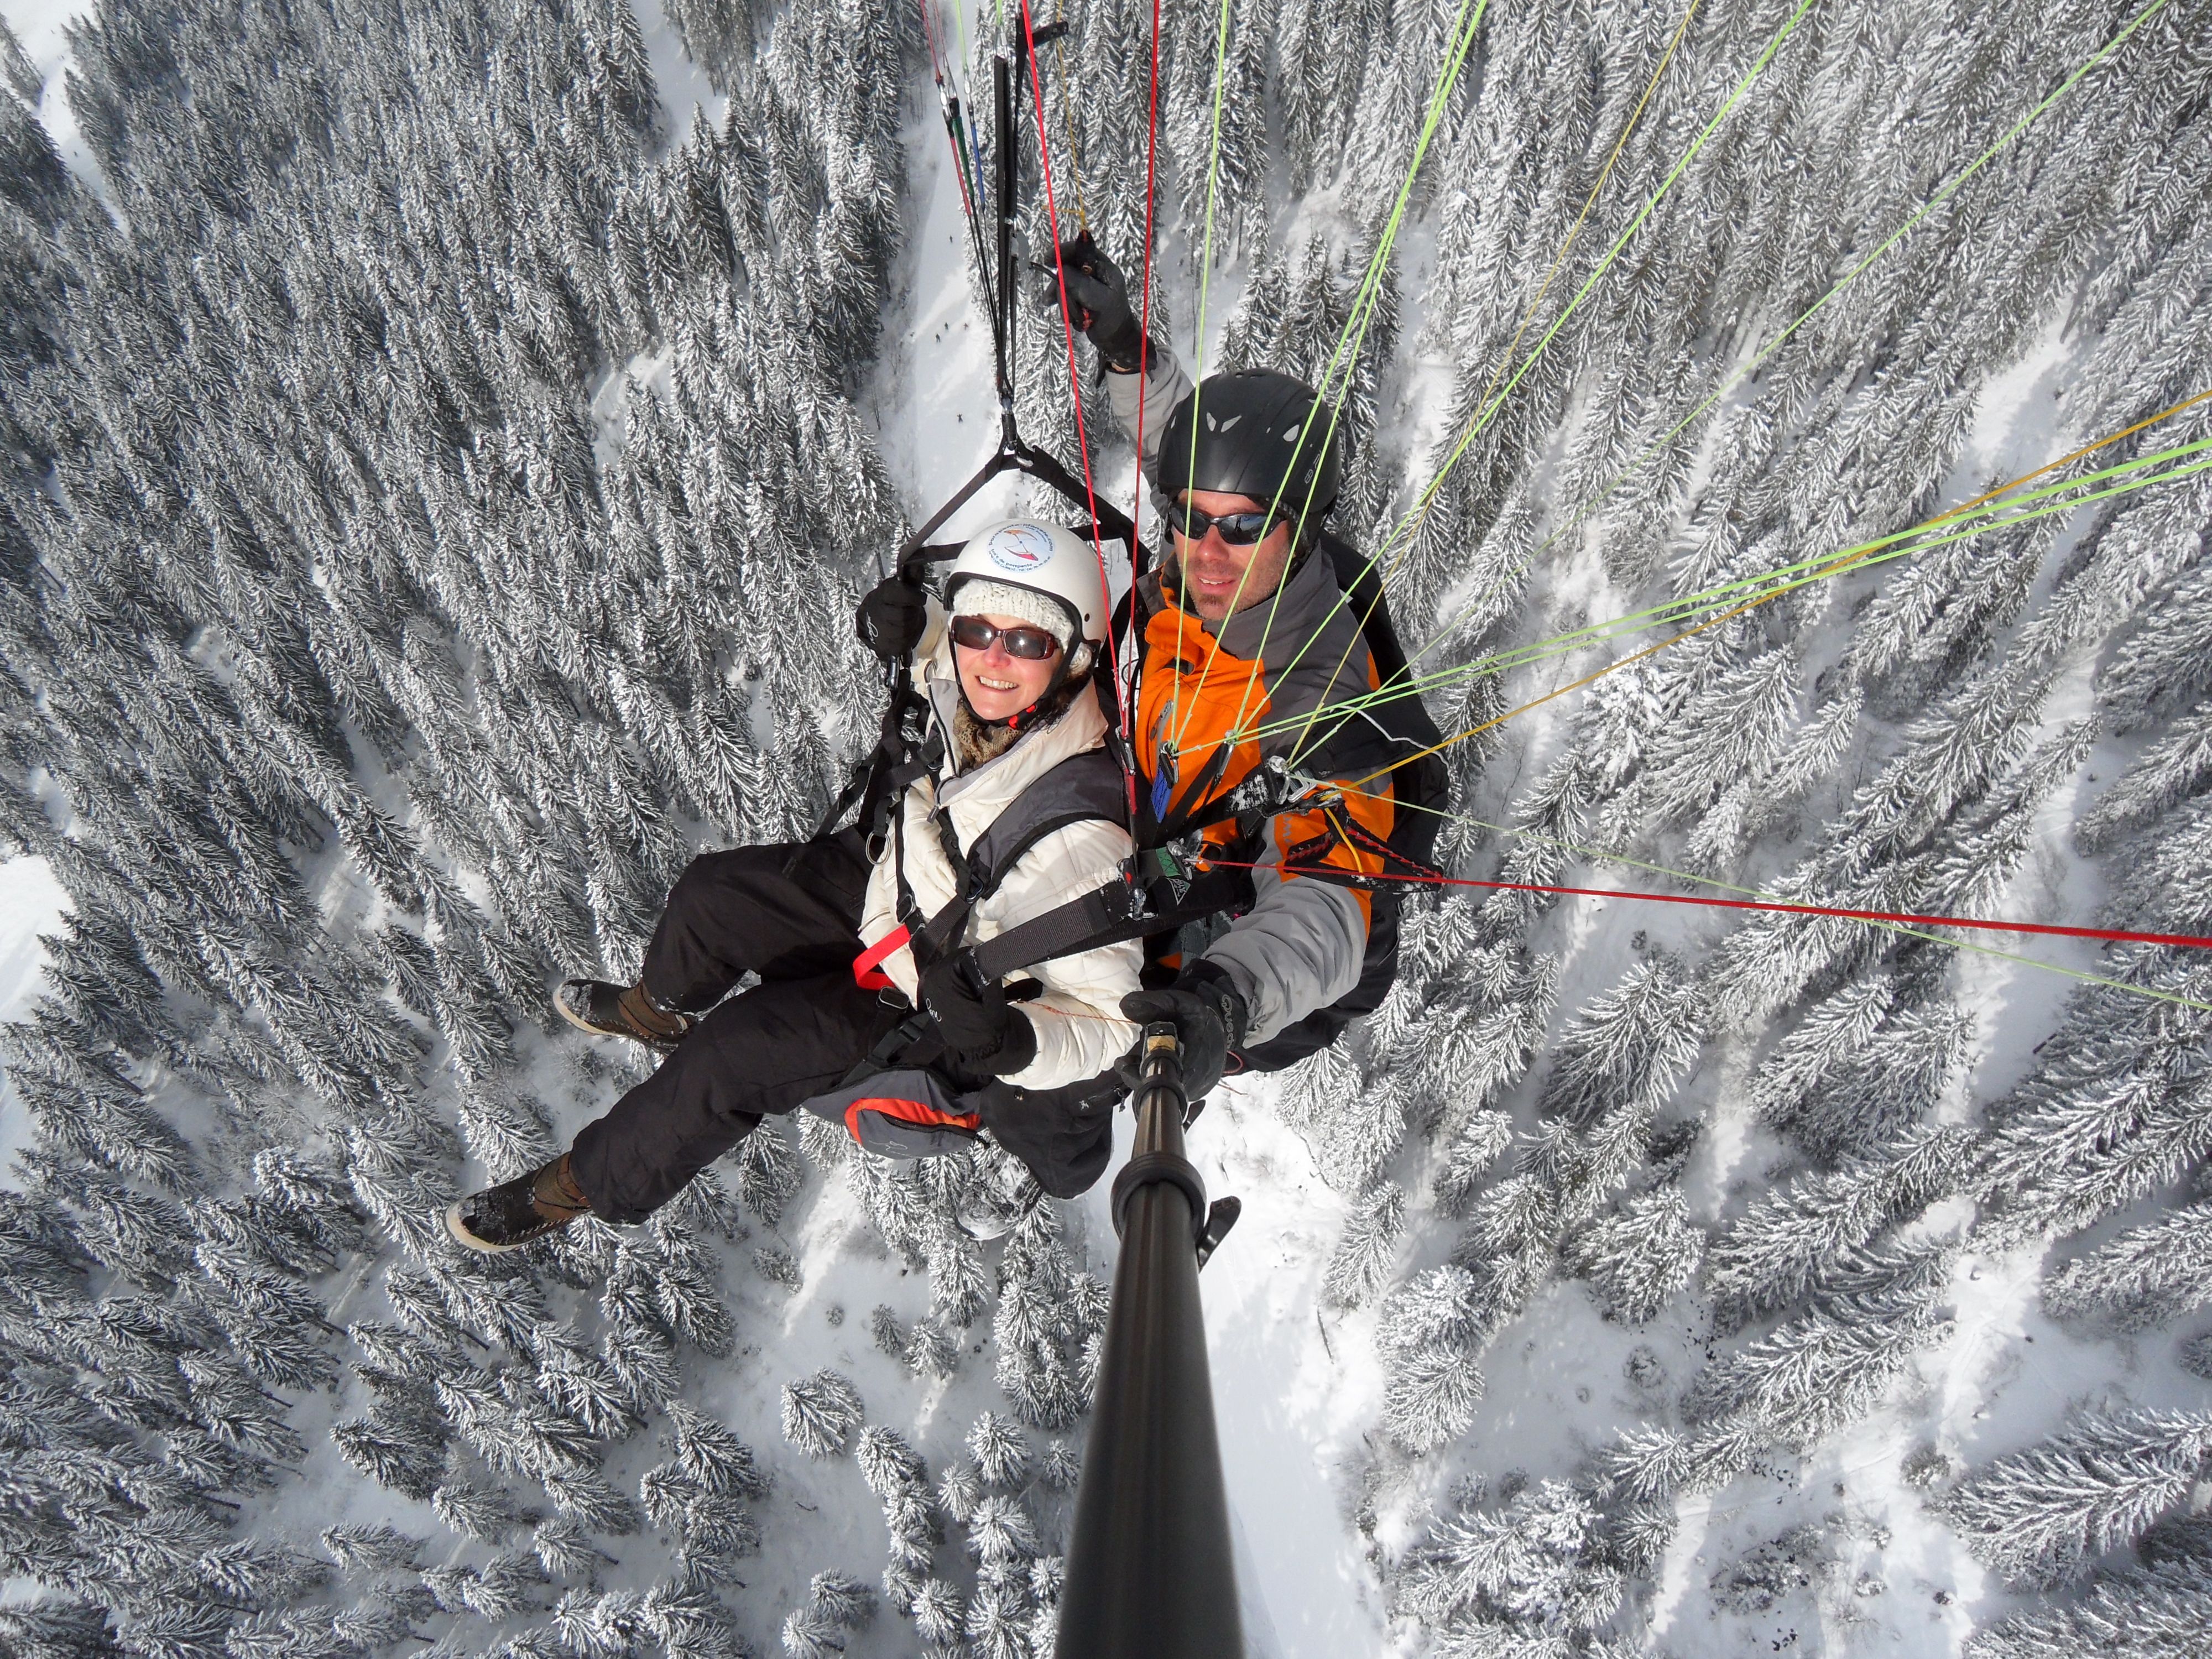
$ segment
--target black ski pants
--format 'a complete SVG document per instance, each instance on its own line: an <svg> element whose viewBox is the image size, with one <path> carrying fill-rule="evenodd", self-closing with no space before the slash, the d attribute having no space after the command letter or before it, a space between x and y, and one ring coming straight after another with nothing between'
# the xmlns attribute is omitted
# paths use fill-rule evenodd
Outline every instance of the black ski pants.
<svg viewBox="0 0 2212 1659"><path fill-rule="evenodd" d="M767 1114L782 1114L836 1085L905 1014L855 983L851 969L870 866L859 833L850 830L802 844L769 844L701 855L677 881L644 960L643 985L659 1005L690 1012L711 1009L653 1073L577 1135L570 1170L596 1215L614 1224L638 1223L675 1195L698 1171L738 1144ZM730 988L750 970L761 982L724 1001Z"/></svg>

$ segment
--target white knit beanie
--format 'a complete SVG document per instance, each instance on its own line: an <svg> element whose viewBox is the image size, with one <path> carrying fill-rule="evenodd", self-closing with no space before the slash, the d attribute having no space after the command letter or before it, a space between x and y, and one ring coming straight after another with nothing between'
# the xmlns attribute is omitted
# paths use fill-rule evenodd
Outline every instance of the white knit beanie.
<svg viewBox="0 0 2212 1659"><path fill-rule="evenodd" d="M953 597L952 610L955 615L1011 617L1043 629L1053 635L1064 653L1068 650L1074 635L1075 623L1066 607L1054 598L1033 589L977 577L969 577L961 581Z"/></svg>

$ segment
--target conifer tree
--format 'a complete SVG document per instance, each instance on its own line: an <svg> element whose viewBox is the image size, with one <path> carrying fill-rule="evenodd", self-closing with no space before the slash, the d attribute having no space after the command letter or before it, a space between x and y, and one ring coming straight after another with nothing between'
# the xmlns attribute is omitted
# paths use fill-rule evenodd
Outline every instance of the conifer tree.
<svg viewBox="0 0 2212 1659"><path fill-rule="evenodd" d="M1953 1190L1966 1173L1972 1139L1957 1129L1913 1130L1878 1156L1846 1164L1832 1172L1805 1176L1754 1203L1740 1220L1713 1243L1707 1254L1705 1275L1722 1328L1729 1330L1809 1295L1823 1273L1936 1197Z"/></svg>
<svg viewBox="0 0 2212 1659"><path fill-rule="evenodd" d="M1325 1273L1325 1294L1340 1306L1354 1306L1364 1301L1384 1283L1395 1259L1404 1220L1405 1194L1402 1188L1384 1181L1363 1197L1350 1217Z"/></svg>
<svg viewBox="0 0 2212 1659"><path fill-rule="evenodd" d="M1947 1501L1947 1512L1978 1559L2011 1582L2024 1585L2046 1585L2078 1572L2116 1544L2131 1540L2190 1491L2212 1451L2212 1421L2200 1416L2134 1413L2118 1417L2085 1416L2051 1440L1972 1475Z"/></svg>
<svg viewBox="0 0 2212 1659"><path fill-rule="evenodd" d="M1570 1260L1590 1277L1607 1316L1629 1323L1640 1323L1656 1316L1674 1293L1689 1284L1697 1273L1704 1246L1704 1234L1690 1221L1686 1204L1678 1188L1670 1186L1627 1200L1613 1213L1598 1221L1571 1245Z"/></svg>
<svg viewBox="0 0 2212 1659"><path fill-rule="evenodd" d="M810 1456L820 1458L842 1455L860 1419L863 1407L851 1382L833 1371L824 1370L782 1387L782 1429L787 1440Z"/></svg>

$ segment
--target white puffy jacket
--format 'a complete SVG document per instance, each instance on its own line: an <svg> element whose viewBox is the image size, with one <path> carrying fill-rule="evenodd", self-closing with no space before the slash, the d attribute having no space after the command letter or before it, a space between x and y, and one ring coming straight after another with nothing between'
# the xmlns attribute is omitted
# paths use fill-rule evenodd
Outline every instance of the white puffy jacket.
<svg viewBox="0 0 2212 1659"><path fill-rule="evenodd" d="M916 665L935 718L947 735L948 757L938 778L919 780L903 794L897 809L906 877L921 915L933 917L954 898L957 881L928 816L942 802L961 847L968 849L1030 784L1064 760L1102 744L1107 724L1096 696L1079 695L1058 719L1024 735L1003 753L965 773L956 773L949 733L958 691L950 643L941 633ZM1045 988L1038 998L1016 1006L1036 1030L1036 1053L1030 1065L1005 1080L1028 1090L1054 1088L1098 1074L1111 1066L1137 1040L1139 1028L1119 1013L1121 998L1139 988L1143 946L1132 940L1036 965L1025 972ZM1056 830L1032 845L970 916L966 941L979 943L1101 885L1119 873L1133 845L1122 825L1093 819ZM895 932L899 925L890 838L868 884L859 937L868 946ZM909 1000L918 1001L918 971L911 951L902 945L884 959L881 968Z"/></svg>

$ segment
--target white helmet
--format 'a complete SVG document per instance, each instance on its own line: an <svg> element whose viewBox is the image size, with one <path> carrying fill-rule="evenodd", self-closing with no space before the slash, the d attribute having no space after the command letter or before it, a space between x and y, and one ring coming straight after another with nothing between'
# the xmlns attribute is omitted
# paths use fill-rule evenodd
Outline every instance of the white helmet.
<svg viewBox="0 0 2212 1659"><path fill-rule="evenodd" d="M981 581L1044 596L1075 623L1078 636L1096 645L1106 641L1111 614L1096 547L1063 526L1032 520L1010 520L988 526L969 540L947 570L943 587L948 611L962 610L957 591L965 582Z"/></svg>

